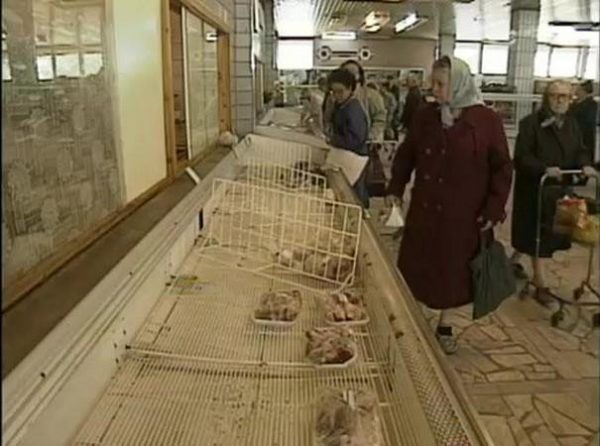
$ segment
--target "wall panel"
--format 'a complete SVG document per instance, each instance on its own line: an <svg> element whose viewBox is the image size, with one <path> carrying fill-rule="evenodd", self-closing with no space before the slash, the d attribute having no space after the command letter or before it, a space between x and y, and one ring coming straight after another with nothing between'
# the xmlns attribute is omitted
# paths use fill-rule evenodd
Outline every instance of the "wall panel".
<svg viewBox="0 0 600 446"><path fill-rule="evenodd" d="M120 135L126 196L127 201L134 199L166 177L165 127L164 118L162 64L161 18L161 0L129 0L125 1L113 0L113 10L117 67L116 74L119 103Z"/></svg>

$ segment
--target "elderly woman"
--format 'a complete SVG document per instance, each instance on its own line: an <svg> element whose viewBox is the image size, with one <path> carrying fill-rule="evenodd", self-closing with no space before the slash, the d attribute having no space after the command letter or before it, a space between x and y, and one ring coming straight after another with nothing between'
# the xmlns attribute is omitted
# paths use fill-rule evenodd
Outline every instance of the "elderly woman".
<svg viewBox="0 0 600 446"><path fill-rule="evenodd" d="M399 201L414 170L415 181L398 260L398 266L415 298L430 308L443 310L435 333L445 353L453 353L457 347L449 320L449 310L473 302L470 263L478 252L481 232L488 230L505 219L505 206L510 190L512 178L512 166L502 122L496 113L485 106L466 63L454 57L444 56L433 64L432 85L436 103L422 105L417 111L409 127L406 139L395 157L388 193L391 201Z"/></svg>
<svg viewBox="0 0 600 446"><path fill-rule="evenodd" d="M368 119L369 133L369 139L377 141L382 141L384 137L387 113L382 96L376 91L365 86L366 81L364 71L361 65L357 62L353 60L348 60L341 65L340 68L349 71L355 79L356 85L353 95L359 102L363 108ZM323 114L324 116L324 127L326 132L331 131L332 117L335 101L330 95L325 101Z"/></svg>
<svg viewBox="0 0 600 446"><path fill-rule="evenodd" d="M515 147L515 169L516 173L512 222L512 244L516 252L531 255L533 274L532 282L536 289L535 298L545 305L552 300L544 276L544 262L558 250L570 249L570 240L567 236L554 234L551 228L556 206L556 201L568 191L567 186L574 178L561 178L560 169L583 169L586 175L592 175L594 170L590 165L589 152L583 143L581 132L574 118L568 112L572 94L570 84L565 81L554 81L549 84L544 92L542 106L540 110L524 118L519 124L519 130ZM538 223L537 212L540 177L546 172L551 178L544 189L542 199L542 221ZM541 222L541 241L539 250L536 254L536 229Z"/></svg>

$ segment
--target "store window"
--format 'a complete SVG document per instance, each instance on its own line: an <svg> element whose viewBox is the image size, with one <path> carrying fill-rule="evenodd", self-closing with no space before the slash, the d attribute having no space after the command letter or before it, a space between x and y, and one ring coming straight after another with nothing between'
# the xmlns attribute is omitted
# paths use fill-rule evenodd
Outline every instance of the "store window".
<svg viewBox="0 0 600 446"><path fill-rule="evenodd" d="M105 1L81 2L60 2L49 0L6 0L2 2L2 17L7 17L3 37L3 80L8 76L13 80L3 84L2 119L3 123L2 202L3 262L4 287L29 275L33 269L61 252L68 243L88 234L124 204L120 165L115 142L113 106L114 96L108 74L100 69L105 61L113 57L104 50L107 46L103 39L106 24L99 18L105 16ZM22 37L24 32L34 33L32 44ZM10 65L8 61L7 47L10 51ZM19 68L7 72L10 66ZM95 77L85 77L93 71ZM22 28L32 26L28 32Z"/></svg>
<svg viewBox="0 0 600 446"><path fill-rule="evenodd" d="M314 62L314 40L286 40L278 40L277 61L277 66L279 70L309 70L313 68Z"/></svg>
<svg viewBox="0 0 600 446"><path fill-rule="evenodd" d="M459 58L464 60L469 66L472 74L479 74L480 72L479 68L480 62L480 54L481 44L476 42L456 42L454 53L455 56Z"/></svg>
<svg viewBox="0 0 600 446"><path fill-rule="evenodd" d="M550 77L577 77L577 71L579 52L579 48L573 47L553 47L550 56L550 66L549 73Z"/></svg>
<svg viewBox="0 0 600 446"><path fill-rule="evenodd" d="M594 48L589 48L586 65L583 77L587 79L591 79L598 80L598 71L599 67L598 66L600 62L599 57L599 51L598 46Z"/></svg>
<svg viewBox="0 0 600 446"><path fill-rule="evenodd" d="M62 7L54 6L53 2L38 0L33 1L36 52L37 74L38 80L50 80L56 77L63 77L74 78L98 74L102 67L103 63L102 52L103 54L101 30L102 25L102 11L92 3L75 8L66 6Z"/></svg>
<svg viewBox="0 0 600 446"><path fill-rule="evenodd" d="M546 45L537 45L537 48L534 61L534 77L547 77L548 73L550 53L550 46Z"/></svg>
<svg viewBox="0 0 600 446"><path fill-rule="evenodd" d="M482 73L492 75L503 75L507 74L508 66L509 49L508 45L496 44L484 44L482 51Z"/></svg>
<svg viewBox="0 0 600 446"><path fill-rule="evenodd" d="M172 31L171 40L173 59L173 85L175 100L176 157L179 167L201 155L215 145L219 135L219 97L218 46L219 33L214 27L184 7L173 6L171 10L171 19Z"/></svg>

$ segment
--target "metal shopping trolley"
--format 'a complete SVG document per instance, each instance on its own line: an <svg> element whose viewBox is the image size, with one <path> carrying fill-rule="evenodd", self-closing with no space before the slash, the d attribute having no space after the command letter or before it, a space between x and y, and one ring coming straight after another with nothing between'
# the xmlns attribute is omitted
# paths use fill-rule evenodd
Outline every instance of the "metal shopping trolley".
<svg viewBox="0 0 600 446"><path fill-rule="evenodd" d="M581 302L580 300L587 290L595 296L600 299L600 292L592 285L592 273L594 264L595 252L598 242L588 244L589 252L587 266L585 277L579 286L573 290L573 299L569 300L562 297L551 291L547 293L558 303L559 307L551 316L551 325L556 326L563 320L565 315L564 308L568 305L579 307L596 307L600 306L600 301L596 302ZM540 183L537 200L537 209L536 246L535 253L537 259L539 257L542 235L542 219L543 197L544 186L550 177L547 173L540 178ZM598 173L591 177L594 181L594 198L595 208L597 209L600 202L600 196L599 192L600 188ZM531 288L537 289L532 281L527 281L519 296L523 298L528 295ZM562 176L571 175L584 175L584 171L577 169L570 169L560 171ZM600 312L593 315L593 326L600 326Z"/></svg>

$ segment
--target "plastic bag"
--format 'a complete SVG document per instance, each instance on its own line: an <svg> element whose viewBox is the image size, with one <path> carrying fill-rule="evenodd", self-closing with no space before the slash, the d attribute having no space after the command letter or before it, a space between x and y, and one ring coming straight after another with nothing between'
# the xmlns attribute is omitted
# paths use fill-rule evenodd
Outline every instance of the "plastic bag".
<svg viewBox="0 0 600 446"><path fill-rule="evenodd" d="M553 233L558 234L572 236L576 228L582 229L585 225L588 214L586 200L578 198L565 197L557 201L556 205L556 209L553 222Z"/></svg>
<svg viewBox="0 0 600 446"><path fill-rule="evenodd" d="M320 400L316 426L316 431L318 442L321 446L381 446L383 442L380 422L377 412L377 400L371 392L360 390L356 391L350 390L325 389Z"/></svg>
<svg viewBox="0 0 600 446"><path fill-rule="evenodd" d="M600 241L600 219L596 216L588 216L585 222L582 227L576 227L573 232L573 240L581 244L593 246Z"/></svg>
<svg viewBox="0 0 600 446"><path fill-rule="evenodd" d="M395 228L399 228L404 227L404 220L400 209L397 205L393 205L391 210L386 220L385 225L386 227Z"/></svg>

